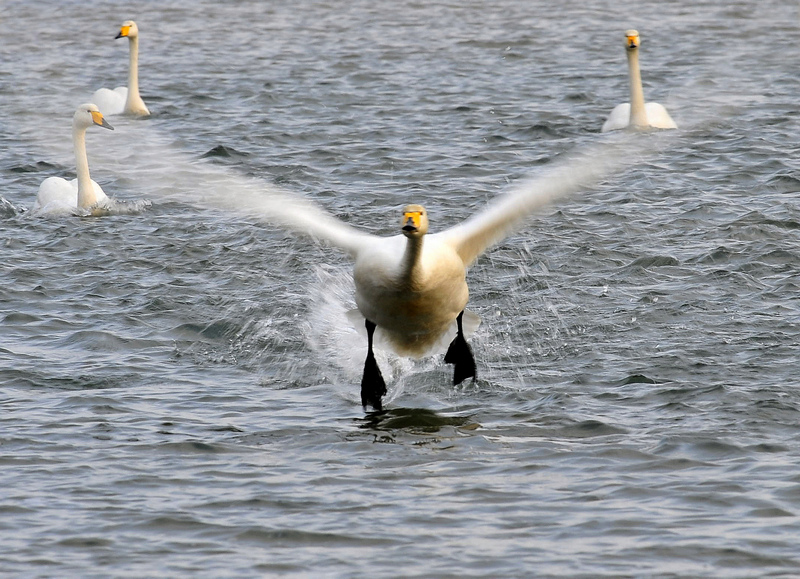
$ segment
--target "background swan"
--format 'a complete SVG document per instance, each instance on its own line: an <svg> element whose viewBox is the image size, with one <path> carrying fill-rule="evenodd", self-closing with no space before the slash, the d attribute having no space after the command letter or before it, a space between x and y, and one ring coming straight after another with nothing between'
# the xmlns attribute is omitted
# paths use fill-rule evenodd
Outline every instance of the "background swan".
<svg viewBox="0 0 800 579"><path fill-rule="evenodd" d="M139 93L138 76L138 70L139 34L137 24L133 21L125 21L121 27L116 39L125 37L129 38L129 70L127 87L118 87L113 90L105 88L98 89L92 96L92 101L97 104L101 111L106 115L128 114L147 117L150 113Z"/></svg>
<svg viewBox="0 0 800 579"><path fill-rule="evenodd" d="M602 132L623 129L629 127L636 129L640 129L649 127L665 129L674 129L678 127L662 104L651 102L645 103L642 85L639 61L640 36L636 30L628 30L625 34L625 44L628 61L630 88L630 103L623 103L616 106L602 127Z"/></svg>
<svg viewBox="0 0 800 579"><path fill-rule="evenodd" d="M112 126L108 124L96 105L89 103L79 106L73 117L73 141L76 164L77 178L70 181L57 177L50 177L44 180L40 186L37 194L37 198L32 208L33 214L49 214L74 213L80 209L89 209L108 202L108 198L98 184L90 178L85 141L85 135L88 127L95 125L113 130Z"/></svg>

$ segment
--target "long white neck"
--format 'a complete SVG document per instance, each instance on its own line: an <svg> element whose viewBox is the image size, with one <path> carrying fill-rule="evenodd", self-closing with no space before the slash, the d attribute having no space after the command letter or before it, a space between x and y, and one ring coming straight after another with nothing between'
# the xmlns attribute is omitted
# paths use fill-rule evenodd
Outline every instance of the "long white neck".
<svg viewBox="0 0 800 579"><path fill-rule="evenodd" d="M421 258L423 243L423 237L417 237L415 238L407 238L406 248L401 262L400 281L402 285L410 288L416 285L420 271L418 266Z"/></svg>
<svg viewBox="0 0 800 579"><path fill-rule="evenodd" d="M138 63L139 43L138 36L131 36L129 39L129 70L127 87L128 91L124 112L130 114L148 115L149 111L143 101L139 93L138 72Z"/></svg>
<svg viewBox="0 0 800 579"><path fill-rule="evenodd" d="M97 197L90 177L85 140L86 128L77 127L73 127L73 139L78 185L77 207L82 208L87 208L97 203Z"/></svg>
<svg viewBox="0 0 800 579"><path fill-rule="evenodd" d="M638 48L627 50L630 86L630 114L629 127L634 128L643 128L649 126L645 108L645 101L643 91L639 62Z"/></svg>

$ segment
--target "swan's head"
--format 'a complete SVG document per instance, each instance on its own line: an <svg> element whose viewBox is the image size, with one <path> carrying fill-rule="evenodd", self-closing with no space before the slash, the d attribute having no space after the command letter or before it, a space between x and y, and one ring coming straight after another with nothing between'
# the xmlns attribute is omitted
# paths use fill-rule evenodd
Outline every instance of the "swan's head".
<svg viewBox="0 0 800 579"><path fill-rule="evenodd" d="M403 216L401 222L401 229L404 235L408 238L420 238L428 232L428 219L426 209L420 205L413 204L405 207L403 211Z"/></svg>
<svg viewBox="0 0 800 579"><path fill-rule="evenodd" d="M116 39L125 37L132 38L138 37L138 27L134 21L129 20L124 22L121 26L120 31L116 37Z"/></svg>
<svg viewBox="0 0 800 579"><path fill-rule="evenodd" d="M640 44L640 39L638 31L632 29L625 32L625 45L627 50L634 50L639 48Z"/></svg>
<svg viewBox="0 0 800 579"><path fill-rule="evenodd" d="M79 106L74 115L73 120L73 126L80 128L85 129L93 125L97 125L108 129L113 130L113 127L107 122L97 106L91 103L87 103Z"/></svg>

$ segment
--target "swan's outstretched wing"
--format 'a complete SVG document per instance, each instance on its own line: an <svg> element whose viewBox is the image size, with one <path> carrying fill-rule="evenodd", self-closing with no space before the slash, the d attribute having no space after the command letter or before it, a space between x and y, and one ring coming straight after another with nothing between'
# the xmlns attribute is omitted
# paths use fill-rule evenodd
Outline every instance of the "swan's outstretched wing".
<svg viewBox="0 0 800 579"><path fill-rule="evenodd" d="M313 202L273 186L258 186L254 183L237 187L226 187L224 183L218 188L209 187L205 200L219 207L239 211L271 224L278 225L341 249L354 257L360 249L366 247L379 237L362 231L337 219Z"/></svg>
<svg viewBox="0 0 800 579"><path fill-rule="evenodd" d="M538 210L557 199L587 188L623 165L622 148L611 147L603 150L584 152L580 159L572 158L561 162L547 173L521 182L510 191L490 203L483 209L462 223L438 234L443 241L453 246L467 267L484 251L521 227L525 219Z"/></svg>
<svg viewBox="0 0 800 579"><path fill-rule="evenodd" d="M651 127L662 129L678 129L677 125L664 106L656 102L647 102L645 105L648 122Z"/></svg>
<svg viewBox="0 0 800 579"><path fill-rule="evenodd" d="M282 194L276 199L272 193L261 199L259 203L262 215L269 221L282 225L298 233L304 234L338 248L355 257L358 251L371 243L378 237L362 231L337 219L317 205L308 200L287 194Z"/></svg>
<svg viewBox="0 0 800 579"><path fill-rule="evenodd" d="M624 129L630 124L630 110L631 106L628 102L619 104L614 108L601 128L601 132L606 132Z"/></svg>
<svg viewBox="0 0 800 579"><path fill-rule="evenodd" d="M96 104L102 113L106 116L118 115L122 114L124 110L128 92L128 87L118 87L113 90L106 88L100 88L94 92L90 102Z"/></svg>

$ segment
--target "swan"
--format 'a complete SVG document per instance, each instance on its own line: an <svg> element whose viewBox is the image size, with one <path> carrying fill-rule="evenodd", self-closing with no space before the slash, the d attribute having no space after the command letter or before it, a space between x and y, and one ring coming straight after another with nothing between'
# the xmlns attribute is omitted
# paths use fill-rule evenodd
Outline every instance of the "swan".
<svg viewBox="0 0 800 579"><path fill-rule="evenodd" d="M446 351L444 361L454 366L453 384L476 377L476 361L467 340L468 335L477 325L479 317L465 309L469 298L467 270L483 252L520 228L529 215L556 199L586 188L620 165L630 163L632 153L597 148L585 157L581 166L571 163L556 166L549 173L520 183L461 223L442 231L430 232L430 217L424 206L416 204L405 205L399 216L397 234L387 237L373 235L337 219L314 203L274 188L261 195L238 194L226 187L205 198L219 207L238 210L311 237L348 254L353 262L356 310L348 313L348 318L367 331L367 352L361 382L361 401L364 408L382 409L382 397L387 393L386 384L374 356L373 347L377 341L403 356L420 357Z"/></svg>
<svg viewBox="0 0 800 579"><path fill-rule="evenodd" d="M79 209L89 209L108 203L108 198L99 185L90 178L85 141L86 129L93 125L113 130L112 126L104 119L103 115L95 104L87 103L79 106L73 116L72 128L77 178L69 181L59 177L49 177L42 182L37 193L37 198L32 208L33 214L45 214L74 213Z"/></svg>
<svg viewBox="0 0 800 579"><path fill-rule="evenodd" d="M127 37L129 41L129 67L127 87L118 87L113 90L105 88L98 89L92 96L92 102L96 103L102 112L106 115L128 114L138 116L149 116L150 112L139 94L138 73L139 31L135 22L129 20L122 24L116 39Z"/></svg>
<svg viewBox="0 0 800 579"><path fill-rule="evenodd" d="M625 44L628 61L630 88L630 103L621 103L614 108L602 127L601 132L630 128L638 130L649 127L663 129L676 129L677 126L663 105L653 102L645 103L642 85L639 63L639 52L640 40L639 33L635 30L628 30L625 34Z"/></svg>

